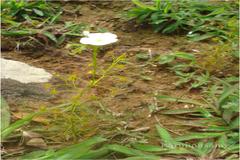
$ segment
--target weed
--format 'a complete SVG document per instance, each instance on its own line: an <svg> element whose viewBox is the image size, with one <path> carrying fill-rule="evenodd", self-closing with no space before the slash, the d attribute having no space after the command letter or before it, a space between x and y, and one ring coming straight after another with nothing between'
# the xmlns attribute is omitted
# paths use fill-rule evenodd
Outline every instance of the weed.
<svg viewBox="0 0 240 160"><path fill-rule="evenodd" d="M23 0L19 1L13 0L7 1L1 1L2 7L1 13L2 23L1 34L6 37L14 37L22 47L28 46L32 46L31 47L39 45L42 46L48 45L48 41L52 42L59 46L65 41L67 40L67 37L78 37L82 36L82 31L88 27L87 25L80 23L66 22L63 24L57 21L63 12L59 7L54 8L51 3L44 0L34 1L27 1ZM59 26L54 26L57 22Z"/></svg>
<svg viewBox="0 0 240 160"><path fill-rule="evenodd" d="M206 91L206 98L205 103L192 100L187 100L169 97L167 96L157 96L159 100L173 101L177 102L181 102L193 104L197 106L201 106L201 108L197 109L196 108L192 109L184 109L164 111L161 113L163 114L191 116L198 116L206 119L204 120L200 120L194 123L198 124L196 130L203 133L198 133L199 135L190 136L190 137L186 136L175 138L179 141L184 141L193 139L204 138L211 138L209 134L204 133L209 131L209 133L219 135L217 140L218 148L218 153L215 158L220 158L225 156L229 156L230 153L237 153L239 140L235 139L238 137L239 119L239 111L238 107L239 101L238 96L239 92L236 86L226 82L227 81L218 80L216 84ZM228 150L228 147L233 149Z"/></svg>
<svg viewBox="0 0 240 160"><path fill-rule="evenodd" d="M175 84L177 86L181 86L184 84L190 83L191 84L190 89L193 88L199 88L203 86L205 86L211 82L212 82L211 78L214 76L221 76L225 73L229 72L230 71L235 75L237 70L237 66L234 62L234 58L231 54L232 49L227 45L223 44L224 45L213 47L212 51L203 52L196 55L196 54L181 52L177 52L169 54L163 56L159 56L156 60L160 65L166 66L177 75L179 79ZM220 62L221 66L218 66Z"/></svg>
<svg viewBox="0 0 240 160"><path fill-rule="evenodd" d="M129 12L128 10L128 15L130 18L137 19L138 22L143 23L151 24L156 32L168 33L186 31L184 32L188 32L188 36L194 41L198 41L215 37L218 37L222 39L228 39L227 33L229 29L226 22L232 18L237 20L238 14L237 8L238 4L236 3L218 3L202 2L184 0L178 1L176 0L172 1L166 0L168 1L155 0L152 5L148 5L138 0L131 0L138 7L132 8Z"/></svg>
<svg viewBox="0 0 240 160"><path fill-rule="evenodd" d="M123 154L130 159L141 159L141 158L154 160L162 157L160 156L168 156L177 158L188 155L204 158L209 157L212 159L227 158L225 159L238 158L237 154L239 149L238 129L239 125L238 103L238 91L237 87L221 80L218 85L214 85L207 94L209 99L204 102L197 101L189 99L174 98L169 96L159 95L155 96L161 101L165 100L168 101L193 104L200 107L198 108L161 111L162 114L175 115L202 117L197 122L191 123L195 131L185 135L174 137L162 126L156 124L156 129L160 138L161 145L151 145L143 143L134 143L127 146L123 146L114 144L109 146L109 150Z"/></svg>

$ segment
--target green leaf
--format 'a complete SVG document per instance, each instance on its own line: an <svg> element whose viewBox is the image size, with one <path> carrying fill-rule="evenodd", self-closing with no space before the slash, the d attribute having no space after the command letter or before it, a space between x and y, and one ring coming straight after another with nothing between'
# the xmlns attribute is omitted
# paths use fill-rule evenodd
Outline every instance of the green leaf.
<svg viewBox="0 0 240 160"><path fill-rule="evenodd" d="M145 61L149 59L150 58L148 54L144 53L138 53L136 56L137 60L140 60Z"/></svg>
<svg viewBox="0 0 240 160"><path fill-rule="evenodd" d="M123 160L159 160L162 158L157 156L153 156L151 155L152 156L145 155L143 156L138 156L130 157Z"/></svg>
<svg viewBox="0 0 240 160"><path fill-rule="evenodd" d="M228 145L228 140L226 135L222 135L217 141L219 148L226 148Z"/></svg>
<svg viewBox="0 0 240 160"><path fill-rule="evenodd" d="M165 154L163 155L168 154L179 155L183 155L188 154L195 155L195 153L189 149L183 148L175 148L173 149L172 149L168 151L160 153L158 154Z"/></svg>
<svg viewBox="0 0 240 160"><path fill-rule="evenodd" d="M95 150L91 150L79 157L79 159L94 159L101 158L109 153L109 149L106 147L102 147L102 148Z"/></svg>
<svg viewBox="0 0 240 160"><path fill-rule="evenodd" d="M40 114L41 113L35 113L31 114L27 116L22 119L15 122L3 130L2 129L1 135L2 139L6 139L9 135L17 129L29 123L30 121L31 123L32 118Z"/></svg>
<svg viewBox="0 0 240 160"><path fill-rule="evenodd" d="M32 20L29 15L25 14L21 15L23 16L23 18L29 22L33 21Z"/></svg>
<svg viewBox="0 0 240 160"><path fill-rule="evenodd" d="M44 16L44 13L40 10L34 8L33 10L34 12L35 13L39 16Z"/></svg>
<svg viewBox="0 0 240 160"><path fill-rule="evenodd" d="M54 150L49 150L47 151L41 150L37 151L34 151L26 154L21 157L20 160L28 160L32 159L37 160L41 159L43 158L40 158L45 156L54 154Z"/></svg>
<svg viewBox="0 0 240 160"><path fill-rule="evenodd" d="M111 145L108 146L109 150L111 150L115 152L117 152L130 156L142 156L146 155L142 152L138 150L129 148L127 147L115 144Z"/></svg>
<svg viewBox="0 0 240 160"><path fill-rule="evenodd" d="M57 40L57 45L60 45L65 41L66 35L64 34L60 36Z"/></svg>
<svg viewBox="0 0 240 160"><path fill-rule="evenodd" d="M173 102L177 102L186 103L194 104L199 106L203 106L206 105L202 103L194 100L188 99L174 98L170 96L162 95L157 95L157 97L156 95L157 99L162 100Z"/></svg>
<svg viewBox="0 0 240 160"><path fill-rule="evenodd" d="M175 148L177 143L171 136L168 132L168 131L158 125L156 125L156 128L159 135L163 141L165 146L168 148Z"/></svg>
<svg viewBox="0 0 240 160"><path fill-rule="evenodd" d="M159 60L158 58L158 63L160 64L164 64L171 63L174 59L175 61L175 56L173 55L163 55L165 56L160 56Z"/></svg>
<svg viewBox="0 0 240 160"><path fill-rule="evenodd" d="M239 129L239 117L238 115L235 119L230 122L230 125L231 129Z"/></svg>
<svg viewBox="0 0 240 160"><path fill-rule="evenodd" d="M80 143L69 146L64 148L57 151L51 150L46 151L32 152L25 155L21 158L24 159L33 158L37 160L53 159L56 160L75 159L83 159L100 158L105 155L108 154L108 148L104 147L101 148L96 150L91 150L91 148L95 145L103 142L107 140L106 139L101 137L96 136L86 140Z"/></svg>
<svg viewBox="0 0 240 160"><path fill-rule="evenodd" d="M169 33L173 32L178 29L179 25L179 24L180 23L176 22L173 24L169 25L164 29L163 29L162 33Z"/></svg>
<svg viewBox="0 0 240 160"><path fill-rule="evenodd" d="M1 131L2 131L10 125L10 121L11 117L9 110L9 107L7 103L4 99L5 98L1 97L1 103L0 101L1 105Z"/></svg>
<svg viewBox="0 0 240 160"><path fill-rule="evenodd" d="M208 39L214 37L214 35L210 34L206 34L202 35L198 35L194 37L193 36L190 40L195 42L196 41L200 41Z"/></svg>
<svg viewBox="0 0 240 160"><path fill-rule="evenodd" d="M62 13L62 11L58 12L55 16L52 17L49 23L50 25L57 21L60 16Z"/></svg>
<svg viewBox="0 0 240 160"><path fill-rule="evenodd" d="M133 144L133 147L136 149L147 152L159 152L168 150L168 149L160 147L160 146L149 145L145 144Z"/></svg>
<svg viewBox="0 0 240 160"><path fill-rule="evenodd" d="M133 3L139 7L143 9L158 10L154 7L146 5L138 0L132 0Z"/></svg>
<svg viewBox="0 0 240 160"><path fill-rule="evenodd" d="M58 42L54 34L51 33L47 31L44 31L43 34L44 35L48 37L48 38L56 43Z"/></svg>
<svg viewBox="0 0 240 160"><path fill-rule="evenodd" d="M1 34L4 36L13 36L11 37L20 36L29 36L34 35L40 32L38 30L34 30L30 29L32 30L8 30L10 31L5 30L1 30Z"/></svg>
<svg viewBox="0 0 240 160"><path fill-rule="evenodd" d="M207 156L213 149L214 145L213 142L199 142L197 145L197 147L193 147L192 150L198 154L198 156L203 157Z"/></svg>
<svg viewBox="0 0 240 160"><path fill-rule="evenodd" d="M219 106L221 106L228 97L235 92L238 88L238 86L234 86L230 87L225 90L224 91L219 98L218 101Z"/></svg>
<svg viewBox="0 0 240 160"><path fill-rule="evenodd" d="M199 108L189 108L185 109L178 109L163 111L159 113L164 114L174 115L177 114L175 115L180 114L186 114L199 112Z"/></svg>
<svg viewBox="0 0 240 160"><path fill-rule="evenodd" d="M215 125L211 126L207 127L209 128L201 129L202 131L206 131L219 132L229 131L231 129L227 126L213 126Z"/></svg>
<svg viewBox="0 0 240 160"><path fill-rule="evenodd" d="M204 139L215 138L223 135L225 133L216 133L208 132L210 133L206 132L202 132L204 133L192 133L188 135L186 135L180 136L174 139L177 141L186 141L196 139Z"/></svg>
<svg viewBox="0 0 240 160"><path fill-rule="evenodd" d="M50 158L58 160L72 159L76 159L80 157L85 155L88 151L89 152L92 147L97 144L102 142L106 141L106 139L101 137L95 137L88 139L78 144L73 145L57 151L55 153L52 157L48 157Z"/></svg>
<svg viewBox="0 0 240 160"><path fill-rule="evenodd" d="M195 55L190 53L181 52L177 52L173 54L178 58L189 60L193 61L194 59L195 61Z"/></svg>

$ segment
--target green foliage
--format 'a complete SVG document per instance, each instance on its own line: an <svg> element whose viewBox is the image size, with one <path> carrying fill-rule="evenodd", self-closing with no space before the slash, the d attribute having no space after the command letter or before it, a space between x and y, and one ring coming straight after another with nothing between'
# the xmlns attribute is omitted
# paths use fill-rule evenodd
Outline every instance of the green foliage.
<svg viewBox="0 0 240 160"><path fill-rule="evenodd" d="M173 72L174 72L179 79L175 84L177 86L181 86L188 83L191 85L190 88L200 88L207 85L212 82L212 77L217 76L221 76L224 74L230 73L234 75L238 73L238 66L235 62L236 58L232 54L233 51L229 45L229 43L226 44L218 45L211 48L213 50L209 51L203 52L196 54L181 52L176 52L158 57L155 61L159 64L166 67Z"/></svg>
<svg viewBox="0 0 240 160"><path fill-rule="evenodd" d="M1 12L3 17L11 16L12 20L19 22L23 21L27 21L38 20L42 18L51 17L52 17L54 13L54 9L49 6L45 0L32 1L30 2L26 0L19 0L21 1L13 0L3 0L5 1L1 1Z"/></svg>
<svg viewBox="0 0 240 160"><path fill-rule="evenodd" d="M226 158L235 157L235 153L238 153L239 145L239 139L237 138L239 135L238 131L239 125L238 94L238 90L237 86L231 84L221 80L219 82L206 92L208 99L203 102L199 102L194 100L188 99L175 98L168 96L161 95L157 95L157 99L161 101L165 100L166 101L195 104L193 105L199 106L199 108L193 108L173 110L161 111L162 114L169 114L173 116L176 115L185 117L196 117L197 122L192 122L191 125L197 132L191 132L191 133L179 136L173 138L168 131L168 130L158 125L157 124L156 128L161 139L161 146L144 144L139 143L131 145L134 149L125 147L123 152L120 146L118 149L114 149L114 151L127 155L131 157L140 157L145 155L154 156L158 156L159 159L161 155L191 155L197 157L202 157L214 156L211 158ZM202 118L197 121L197 117ZM208 142L205 141L207 138ZM135 154L128 154L133 153Z"/></svg>
<svg viewBox="0 0 240 160"><path fill-rule="evenodd" d="M8 37L14 37L22 46L36 44L44 46L49 43L48 41L52 42L57 45L61 45L65 41L67 40L67 37L72 37L72 36L76 37L82 36L82 31L87 28L87 25L81 23L77 23L69 22L62 23L58 21L59 18L63 12L60 7L53 7L52 3L44 0L35 1L19 0L21 1L13 0L7 1L1 1L2 6L1 11L2 25L1 32L3 36ZM54 24L58 23L58 26L54 25Z"/></svg>
<svg viewBox="0 0 240 160"><path fill-rule="evenodd" d="M20 120L19 120L8 126L2 130L1 131L1 138L4 139L5 139L17 129L31 122L32 119L40 113L34 113L32 114L31 114L27 116Z"/></svg>
<svg viewBox="0 0 240 160"><path fill-rule="evenodd" d="M168 0L164 1L160 0L154 0L151 5L147 5L139 0L131 0L137 6L128 11L128 16L137 20L138 22L143 23L151 24L156 32L169 33L180 31L188 32L188 37L190 37L193 41L197 41L211 38L218 37L225 40L229 38L228 35L229 28L228 23L232 18L237 20L238 16L238 4L231 2L212 3L207 1L200 1L180 0L176 0L172 1ZM237 26L237 21L235 21L235 25Z"/></svg>
<svg viewBox="0 0 240 160"><path fill-rule="evenodd" d="M192 123L192 127L196 126L197 133L192 133L188 135L185 135L175 138L175 140L180 141L186 141L194 139L206 139L217 138L217 142L219 151L219 157L226 156L232 153L237 153L239 143L239 139L235 139L239 136L238 127L239 129L239 110L238 106L239 102L239 91L237 85L226 82L226 81L219 80L210 88L206 89L205 93L206 97L205 102L197 102L193 100L184 100L180 98L174 98L167 96L158 95L157 98L162 101L164 100L174 102L187 103L191 103L195 105L200 107L199 109L195 108L191 108L183 109L162 111L161 114L166 114L182 116L186 117L190 116L191 117L198 117L205 118L204 122L200 119ZM233 148L233 150L229 149L227 148Z"/></svg>
<svg viewBox="0 0 240 160"><path fill-rule="evenodd" d="M167 65L171 71L175 72L179 79L180 80L175 83L176 86L180 86L187 83L191 83L190 89L191 88L198 88L202 86L206 85L209 83L210 77L209 73L207 70L203 70L198 66L195 55L190 53L178 52L175 53L170 54L162 56L161 55L158 59L157 57L157 62L161 65ZM199 70L206 73L200 73L196 71Z"/></svg>
<svg viewBox="0 0 240 160"><path fill-rule="evenodd" d="M38 151L32 152L21 157L23 158L20 159L33 159L33 158L37 160L54 159L94 159L102 157L107 154L109 153L108 149L103 147L99 149L93 149L93 147L107 140L101 137L94 137L77 144L75 144L62 149L56 151L52 150L42 151Z"/></svg>

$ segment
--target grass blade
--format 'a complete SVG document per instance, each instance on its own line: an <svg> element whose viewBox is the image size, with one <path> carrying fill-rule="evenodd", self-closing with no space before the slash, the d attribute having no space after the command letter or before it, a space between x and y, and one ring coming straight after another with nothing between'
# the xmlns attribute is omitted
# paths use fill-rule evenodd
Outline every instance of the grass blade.
<svg viewBox="0 0 240 160"><path fill-rule="evenodd" d="M188 135L185 135L175 138L176 141L186 141L194 139L204 139L215 138L223 135L225 133L215 133L209 132L206 132L202 133L192 133Z"/></svg>
<svg viewBox="0 0 240 160"><path fill-rule="evenodd" d="M12 132L21 127L29 123L33 118L34 117L40 114L41 113L34 113L32 114L31 114L27 116L22 119L15 122L6 128L1 132L1 137L2 139L6 139Z"/></svg>
<svg viewBox="0 0 240 160"><path fill-rule="evenodd" d="M108 146L109 150L120 153L130 156L142 156L147 155L142 152L138 150L129 148L127 147L115 144L111 145Z"/></svg>
<svg viewBox="0 0 240 160"><path fill-rule="evenodd" d="M151 152L158 152L165 151L168 149L157 146L152 145L140 144L134 144L133 146L134 148L142 151Z"/></svg>

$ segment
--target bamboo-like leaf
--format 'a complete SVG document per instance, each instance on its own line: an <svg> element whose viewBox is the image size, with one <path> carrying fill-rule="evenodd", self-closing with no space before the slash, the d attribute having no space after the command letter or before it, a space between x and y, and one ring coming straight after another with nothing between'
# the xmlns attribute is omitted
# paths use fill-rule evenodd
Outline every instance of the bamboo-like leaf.
<svg viewBox="0 0 240 160"><path fill-rule="evenodd" d="M173 54L176 56L176 57L184 59L193 61L194 59L195 61L195 55L190 53L181 52L177 52Z"/></svg>
<svg viewBox="0 0 240 160"><path fill-rule="evenodd" d="M175 148L177 143L171 136L166 129L163 128L158 125L156 125L156 128L159 135L163 141L165 143L163 144L167 146L165 147L171 148Z"/></svg>
<svg viewBox="0 0 240 160"><path fill-rule="evenodd" d="M195 155L197 154L190 149L182 148L175 148L173 149L172 149L168 151L160 153L159 152L160 155L169 154L177 155L188 154Z"/></svg>
<svg viewBox="0 0 240 160"><path fill-rule="evenodd" d="M55 42L56 44L58 42L57 39L54 34L51 33L47 31L44 31L43 34L44 35L50 39L51 40Z"/></svg>
<svg viewBox="0 0 240 160"><path fill-rule="evenodd" d="M91 150L79 157L79 159L94 159L101 158L108 154L109 153L109 149L106 147L102 147L102 148L95 150Z"/></svg>
<svg viewBox="0 0 240 160"><path fill-rule="evenodd" d="M44 13L40 10L35 8L33 9L34 13L35 13L39 16L44 16Z"/></svg>
<svg viewBox="0 0 240 160"><path fill-rule="evenodd" d="M231 129L239 129L239 116L237 117L233 120L230 122L230 125Z"/></svg>
<svg viewBox="0 0 240 160"><path fill-rule="evenodd" d="M9 31L5 30L1 30L1 34L4 36L13 36L11 37L20 36L29 36L37 34L39 31L38 30L34 30L30 29L32 30L11 30Z"/></svg>
<svg viewBox="0 0 240 160"><path fill-rule="evenodd" d="M72 145L64 148L57 151L50 150L43 152L32 152L23 156L22 159L31 158L31 156L36 160L41 160L52 159L57 160L76 159L97 158L100 158L108 153L108 148L104 147L97 150L91 150L91 148L95 145L103 142L107 140L106 139L101 137L98 137L96 136L82 142L81 143Z"/></svg>
<svg viewBox="0 0 240 160"><path fill-rule="evenodd" d="M138 0L132 0L133 3L139 7L143 9L158 10L154 7L146 5Z"/></svg>
<svg viewBox="0 0 240 160"><path fill-rule="evenodd" d="M126 158L123 160L159 160L162 158L158 156L134 156L132 157Z"/></svg>
<svg viewBox="0 0 240 160"><path fill-rule="evenodd" d="M190 40L196 42L196 41L200 41L208 39L214 37L214 36L215 35L211 34L206 33L208 34L193 36L195 37L190 38Z"/></svg>
<svg viewBox="0 0 240 160"><path fill-rule="evenodd" d="M159 152L168 150L168 149L160 147L160 146L149 145L145 144L133 144L133 147L136 149L147 152Z"/></svg>
<svg viewBox="0 0 240 160"><path fill-rule="evenodd" d="M55 154L51 157L48 158L52 158L58 160L72 159L76 159L82 156L83 156L88 152L89 152L92 147L97 144L102 142L106 141L106 139L101 137L94 137L77 144L73 145L60 150L55 152Z"/></svg>
<svg viewBox="0 0 240 160"><path fill-rule="evenodd" d="M31 123L32 118L38 115L40 113L35 113L31 114L27 116L22 119L15 122L3 130L2 129L1 135L2 139L6 139L7 137L8 136L14 131L19 128L29 123L30 121Z"/></svg>
<svg viewBox="0 0 240 160"><path fill-rule="evenodd" d="M188 135L186 135L180 136L174 139L177 141L186 141L196 139L203 139L214 138L222 136L224 133L218 133L208 132L204 132L202 133L192 133Z"/></svg>
<svg viewBox="0 0 240 160"><path fill-rule="evenodd" d="M199 108L188 108L186 109L176 109L172 110L162 111L159 113L164 114L172 115L185 114L198 113L199 112Z"/></svg>
<svg viewBox="0 0 240 160"><path fill-rule="evenodd" d="M110 145L108 146L109 150L111 150L115 152L117 152L130 156L142 156L147 155L142 152L138 150L129 148L127 147L115 144L112 145Z"/></svg>
<svg viewBox="0 0 240 160"><path fill-rule="evenodd" d="M173 102L178 102L187 103L194 104L200 106L204 106L205 104L194 100L188 99L174 98L170 96L162 95L157 95L157 97L156 95L157 99L162 100Z"/></svg>

